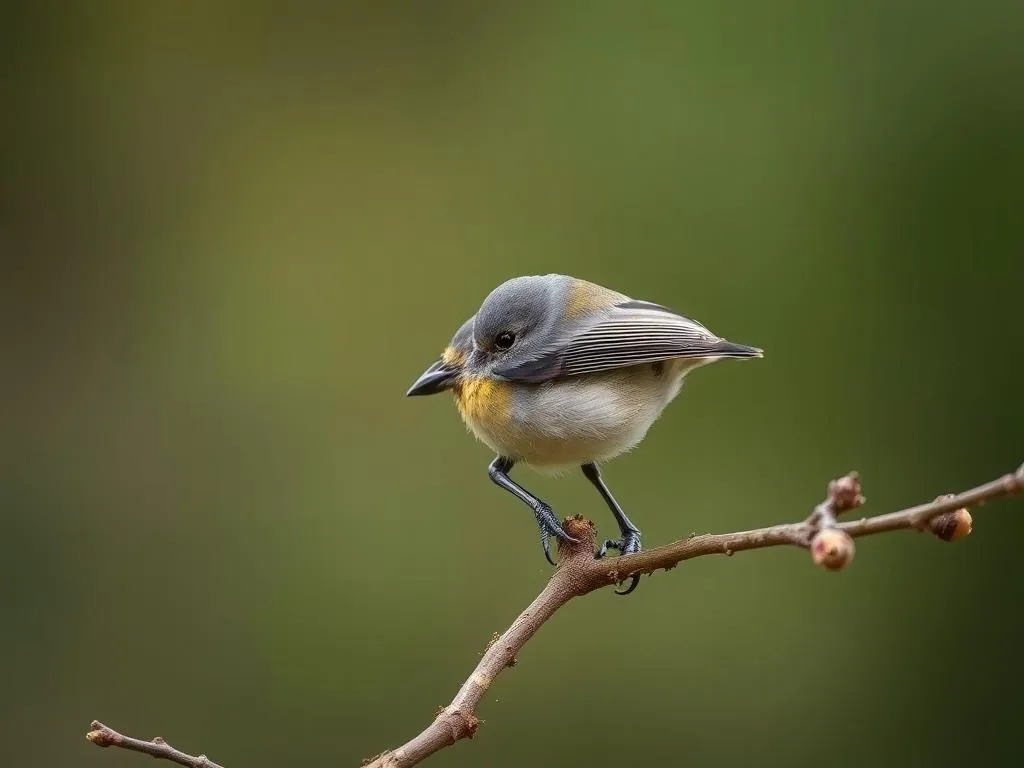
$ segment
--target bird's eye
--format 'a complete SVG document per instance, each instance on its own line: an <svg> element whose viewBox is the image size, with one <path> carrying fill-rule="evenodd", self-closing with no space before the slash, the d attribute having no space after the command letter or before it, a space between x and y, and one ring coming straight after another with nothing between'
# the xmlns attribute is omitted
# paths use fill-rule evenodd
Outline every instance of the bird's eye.
<svg viewBox="0 0 1024 768"><path fill-rule="evenodd" d="M495 341L495 345L501 349L509 349L515 341L515 334L509 331L505 331L497 335Z"/></svg>

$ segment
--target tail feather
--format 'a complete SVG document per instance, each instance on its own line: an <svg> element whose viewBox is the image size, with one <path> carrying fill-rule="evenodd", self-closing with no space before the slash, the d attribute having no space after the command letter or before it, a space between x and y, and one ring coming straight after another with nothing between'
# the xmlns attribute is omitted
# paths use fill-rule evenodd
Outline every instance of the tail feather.
<svg viewBox="0 0 1024 768"><path fill-rule="evenodd" d="M763 358L763 352L761 349L721 339L713 345L712 349L714 353L723 357L734 358Z"/></svg>

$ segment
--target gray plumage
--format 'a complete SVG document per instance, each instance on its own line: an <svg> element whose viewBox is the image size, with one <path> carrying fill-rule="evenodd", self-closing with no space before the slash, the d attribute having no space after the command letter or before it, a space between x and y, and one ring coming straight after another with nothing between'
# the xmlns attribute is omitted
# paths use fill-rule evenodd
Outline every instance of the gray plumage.
<svg viewBox="0 0 1024 768"><path fill-rule="evenodd" d="M550 537L569 538L551 507L511 479L511 470L519 461L548 472L579 466L615 516L622 538L607 540L596 554L599 558L612 548L624 554L640 551L640 534L603 482L598 464L636 446L681 388L685 375L695 368L720 359L761 357L761 350L723 340L701 324L660 305L635 299L595 284L564 275L518 277L504 283L489 294L475 315L460 327L440 360L429 366L407 393L420 396L453 389L460 414L473 433L497 454L488 469L490 479L533 509L545 554L550 562ZM633 576L623 595L635 589L640 576Z"/></svg>
<svg viewBox="0 0 1024 768"><path fill-rule="evenodd" d="M449 347L458 351L461 364L453 382L483 380L499 383L511 393L511 404L496 396L489 402L460 403L460 411L471 430L497 453L545 470L558 470L591 461L607 460L636 445L678 392L688 371L719 359L761 357L761 350L723 340L699 323L658 304L634 300L622 294L570 276L554 275L519 277L505 282L487 296L477 313L459 328Z"/></svg>

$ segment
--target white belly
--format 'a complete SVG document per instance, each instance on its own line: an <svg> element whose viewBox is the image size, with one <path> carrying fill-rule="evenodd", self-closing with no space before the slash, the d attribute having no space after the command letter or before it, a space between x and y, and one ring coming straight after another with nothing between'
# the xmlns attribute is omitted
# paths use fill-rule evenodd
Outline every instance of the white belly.
<svg viewBox="0 0 1024 768"><path fill-rule="evenodd" d="M640 442L664 408L678 393L688 366L680 360L665 363L659 374L653 366L647 366L571 378L535 385L515 385L510 417L504 425L471 423L470 427L478 437L496 452L546 471L558 471L590 462L608 460L632 448Z"/></svg>

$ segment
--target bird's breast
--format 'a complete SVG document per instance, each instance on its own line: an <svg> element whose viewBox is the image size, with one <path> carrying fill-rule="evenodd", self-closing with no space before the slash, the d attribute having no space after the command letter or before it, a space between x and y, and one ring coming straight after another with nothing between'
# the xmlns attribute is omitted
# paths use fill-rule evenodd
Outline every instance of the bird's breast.
<svg viewBox="0 0 1024 768"><path fill-rule="evenodd" d="M488 432L505 430L511 418L512 402L512 391L509 383L493 379L481 378L464 378L454 388L456 403L461 416L468 426L481 437L480 430Z"/></svg>
<svg viewBox="0 0 1024 768"><path fill-rule="evenodd" d="M671 363L664 370L653 367L576 377L539 384L515 383L489 379L464 379L455 389L455 398L462 418L476 436L496 452L530 464L537 468L553 470L611 457L627 450L641 440L649 427L678 390L682 375Z"/></svg>

